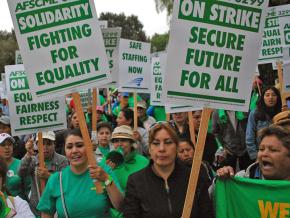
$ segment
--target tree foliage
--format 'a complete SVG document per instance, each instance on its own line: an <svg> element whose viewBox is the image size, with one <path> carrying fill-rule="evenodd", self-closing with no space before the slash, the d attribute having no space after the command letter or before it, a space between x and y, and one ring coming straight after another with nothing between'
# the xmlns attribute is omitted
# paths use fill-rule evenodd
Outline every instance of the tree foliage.
<svg viewBox="0 0 290 218"><path fill-rule="evenodd" d="M152 37L151 40L151 52L155 52L164 51L166 49L168 42L169 38L169 34L168 33L160 34L155 33Z"/></svg>
<svg viewBox="0 0 290 218"><path fill-rule="evenodd" d="M106 13L101 13L99 19L102 20L107 20L108 22L108 27L122 27L121 39L122 38L134 40L146 42L148 40L144 31L143 30L143 25L139 20L137 16L133 15L129 16L125 16L125 14L124 13L118 14L108 12Z"/></svg>
<svg viewBox="0 0 290 218"><path fill-rule="evenodd" d="M18 45L16 39L15 33L13 30L10 32L0 30L0 69L0 73L3 73L4 71L4 66L7 65L15 64L15 51L18 50Z"/></svg>
<svg viewBox="0 0 290 218"><path fill-rule="evenodd" d="M164 11L162 10L166 10L167 14L167 17L170 17L173 11L173 0L155 0L155 3L156 9L158 13Z"/></svg>

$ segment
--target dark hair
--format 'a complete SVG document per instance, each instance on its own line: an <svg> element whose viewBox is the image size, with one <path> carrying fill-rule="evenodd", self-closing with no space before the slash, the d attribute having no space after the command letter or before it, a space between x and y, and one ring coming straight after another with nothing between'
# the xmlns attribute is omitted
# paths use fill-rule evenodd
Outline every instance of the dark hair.
<svg viewBox="0 0 290 218"><path fill-rule="evenodd" d="M193 142L187 138L180 138L179 140L179 144L183 142L188 143L193 149L194 151L195 149Z"/></svg>
<svg viewBox="0 0 290 218"><path fill-rule="evenodd" d="M99 129L104 128L108 128L111 133L112 133L113 129L112 130L112 126L110 122L99 122L97 125L97 131L99 131Z"/></svg>
<svg viewBox="0 0 290 218"><path fill-rule="evenodd" d="M258 132L259 142L261 143L262 140L267 136L276 136L282 143L282 145L288 149L290 155L290 132L288 129L275 124L272 125L266 128L264 128Z"/></svg>
<svg viewBox="0 0 290 218"><path fill-rule="evenodd" d="M134 125L134 113L132 109L128 108L125 108L123 109L119 112L123 112L124 117L128 120L131 120L130 125L133 129ZM140 127L144 128L143 124L138 118L137 123L138 127Z"/></svg>
<svg viewBox="0 0 290 218"><path fill-rule="evenodd" d="M6 182L6 177L8 169L8 168L5 162L1 157L0 159L0 176L2 179L2 187L0 191L5 192L6 192L5 186Z"/></svg>
<svg viewBox="0 0 290 218"><path fill-rule="evenodd" d="M279 91L277 88L273 87L268 87L263 90L262 94L259 99L257 103L257 108L255 114L255 119L256 121L259 120L263 121L271 119L277 114L280 112L281 112L282 106L281 96ZM265 101L264 103L264 98L266 91L271 90L272 90L277 96L277 102L275 106L270 108L266 106Z"/></svg>
<svg viewBox="0 0 290 218"><path fill-rule="evenodd" d="M64 141L66 141L67 138L72 135L75 136L80 136L78 137L83 138L80 128L75 128L73 129L69 129L66 133L64 137ZM90 131L89 134L90 138L91 137L90 135Z"/></svg>
<svg viewBox="0 0 290 218"><path fill-rule="evenodd" d="M169 123L157 123L150 129L149 134L149 147L153 141L154 140L157 133L159 131L163 129L167 131L168 133L172 138L172 139L176 145L177 146L178 146L179 140L178 136L176 132Z"/></svg>

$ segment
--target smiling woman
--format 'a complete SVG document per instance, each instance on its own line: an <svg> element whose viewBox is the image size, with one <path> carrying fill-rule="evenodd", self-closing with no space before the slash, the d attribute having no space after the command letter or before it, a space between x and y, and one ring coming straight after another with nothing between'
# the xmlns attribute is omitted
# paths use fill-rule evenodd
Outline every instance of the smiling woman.
<svg viewBox="0 0 290 218"><path fill-rule="evenodd" d="M65 138L65 154L71 164L59 173L53 174L49 179L47 185L41 198L37 208L42 212L42 217L47 218L52 218L56 212L59 218L65 217L76 218L104 218L111 217L109 213L110 203L116 208L118 208L122 200L122 195L110 174L104 171L101 167L88 165L88 160L86 150L80 129L76 128L68 132L67 136ZM94 182L96 179L103 183L103 188L107 190L101 193L96 193L96 188Z"/></svg>

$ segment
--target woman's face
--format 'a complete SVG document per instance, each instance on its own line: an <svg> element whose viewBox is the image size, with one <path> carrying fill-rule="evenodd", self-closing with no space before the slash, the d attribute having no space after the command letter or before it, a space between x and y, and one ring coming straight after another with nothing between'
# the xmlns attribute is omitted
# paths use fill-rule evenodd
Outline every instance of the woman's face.
<svg viewBox="0 0 290 218"><path fill-rule="evenodd" d="M121 111L118 116L117 119L117 124L118 126L125 125L130 126L131 120L127 120L126 117L125 117L123 112Z"/></svg>
<svg viewBox="0 0 290 218"><path fill-rule="evenodd" d="M69 135L66 139L65 144L65 152L66 156L69 161L71 166L76 168L79 167L86 165L87 165L87 158L85 146L82 138L78 136L73 135Z"/></svg>
<svg viewBox="0 0 290 218"><path fill-rule="evenodd" d="M177 146L170 134L169 134L167 130L163 129L162 129L158 131L157 131L153 140L149 147L149 152L152 159L155 165L159 167L167 167L173 165L175 161L177 153Z"/></svg>
<svg viewBox="0 0 290 218"><path fill-rule="evenodd" d="M176 112L178 113L173 113L172 116L173 120L177 123L181 123L186 121L187 115L187 113L185 112Z"/></svg>
<svg viewBox="0 0 290 218"><path fill-rule="evenodd" d="M266 106L269 107L273 107L277 104L277 100L278 96L276 94L273 90L270 89L266 91L264 95L264 101Z"/></svg>
<svg viewBox="0 0 290 218"><path fill-rule="evenodd" d="M72 117L71 118L71 124L72 128L78 128L79 126L79 120L77 114L78 113L74 113Z"/></svg>
<svg viewBox="0 0 290 218"><path fill-rule="evenodd" d="M0 148L0 157L5 158L3 159L8 159L12 158L13 152L13 142L12 144L11 140L7 139L5 141L1 143Z"/></svg>
<svg viewBox="0 0 290 218"><path fill-rule="evenodd" d="M183 161L188 164L192 164L193 157L194 153L194 150L192 146L187 142L183 142L185 141L181 142L180 142L178 146L178 158L182 160Z"/></svg>
<svg viewBox="0 0 290 218"><path fill-rule="evenodd" d="M277 180L290 180L290 160L289 151L276 136L265 136L261 142L260 145L258 153L258 160L261 171L263 175L266 179Z"/></svg>
<svg viewBox="0 0 290 218"><path fill-rule="evenodd" d="M111 138L111 130L110 132L109 128L105 127L101 127L98 131L97 133L99 144L102 146L106 146L108 145Z"/></svg>
<svg viewBox="0 0 290 218"><path fill-rule="evenodd" d="M118 138L117 138L113 140L113 145L115 149L116 149L120 147L122 148L125 156L129 154L132 150L132 143L130 139Z"/></svg>

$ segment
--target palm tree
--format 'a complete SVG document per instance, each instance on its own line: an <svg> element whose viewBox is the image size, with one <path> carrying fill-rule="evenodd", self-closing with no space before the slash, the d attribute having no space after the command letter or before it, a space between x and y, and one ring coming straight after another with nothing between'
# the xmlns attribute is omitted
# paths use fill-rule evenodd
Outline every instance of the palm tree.
<svg viewBox="0 0 290 218"><path fill-rule="evenodd" d="M155 0L156 9L158 13L163 11L165 8L167 12L167 16L170 17L172 13L173 7L173 0Z"/></svg>

